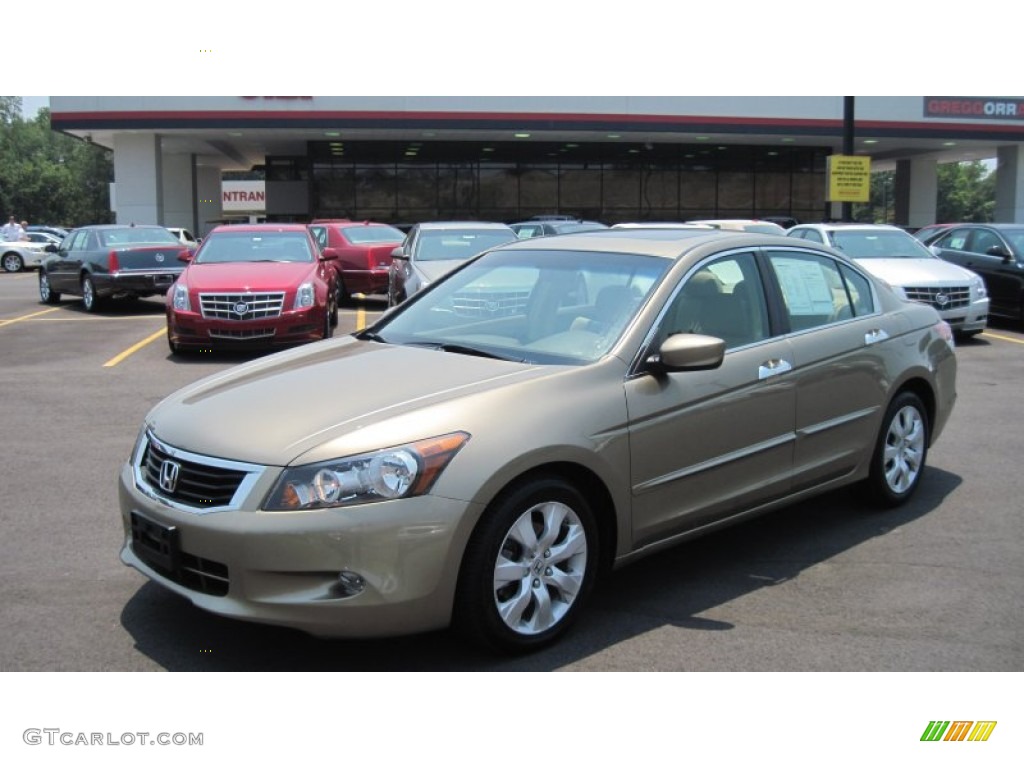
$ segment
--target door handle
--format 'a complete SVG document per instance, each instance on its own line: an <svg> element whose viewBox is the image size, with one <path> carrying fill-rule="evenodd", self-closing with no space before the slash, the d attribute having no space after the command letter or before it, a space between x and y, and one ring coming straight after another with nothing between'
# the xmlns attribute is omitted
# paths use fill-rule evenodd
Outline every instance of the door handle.
<svg viewBox="0 0 1024 768"><path fill-rule="evenodd" d="M792 364L785 360L781 359L774 359L763 362L758 368L758 380L764 380L793 370Z"/></svg>
<svg viewBox="0 0 1024 768"><path fill-rule="evenodd" d="M884 341L890 338L889 334L885 330L879 329L874 329L867 332L864 339L866 345L870 345Z"/></svg>

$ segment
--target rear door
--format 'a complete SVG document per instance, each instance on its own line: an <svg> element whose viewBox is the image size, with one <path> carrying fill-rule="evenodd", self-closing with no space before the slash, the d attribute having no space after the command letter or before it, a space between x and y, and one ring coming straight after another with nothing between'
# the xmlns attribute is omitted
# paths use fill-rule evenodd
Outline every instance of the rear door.
<svg viewBox="0 0 1024 768"><path fill-rule="evenodd" d="M844 261L794 248L765 250L770 269L770 279L776 283L783 300L783 319L789 326L793 368L789 377L795 388L795 441L793 491L799 491L854 472L873 445L887 394L888 380L879 347L895 343L902 330L897 321L881 316L870 281L859 270Z"/></svg>

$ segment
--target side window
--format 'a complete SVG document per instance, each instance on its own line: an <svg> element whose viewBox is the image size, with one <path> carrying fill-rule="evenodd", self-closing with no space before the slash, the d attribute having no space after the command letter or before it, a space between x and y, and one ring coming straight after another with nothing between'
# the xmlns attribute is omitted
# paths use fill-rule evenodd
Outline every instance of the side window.
<svg viewBox="0 0 1024 768"><path fill-rule="evenodd" d="M837 262L823 255L795 252L769 252L768 256L781 290L792 331L806 330L822 326L853 316L854 308ZM861 290L869 290L869 286L862 286Z"/></svg>
<svg viewBox="0 0 1024 768"><path fill-rule="evenodd" d="M845 264L841 264L840 269L849 298L850 316L858 317L875 313L874 297L870 282L861 274ZM843 311L840 306L838 319L843 319Z"/></svg>
<svg viewBox="0 0 1024 768"><path fill-rule="evenodd" d="M809 241L823 244L825 242L823 236L818 232L814 230L804 230L804 238Z"/></svg>
<svg viewBox="0 0 1024 768"><path fill-rule="evenodd" d="M84 250L86 246L86 242L89 234L89 232L84 230L75 234L68 248L70 250Z"/></svg>
<svg viewBox="0 0 1024 768"><path fill-rule="evenodd" d="M318 226L311 226L310 230L313 235L319 250L322 252L325 247L327 247L327 231L326 227Z"/></svg>
<svg viewBox="0 0 1024 768"><path fill-rule="evenodd" d="M769 335L769 325L763 286L753 253L742 253L723 257L704 265L689 276L670 304L656 338L657 344L675 333L698 333L724 339L727 348L734 348L766 339Z"/></svg>
<svg viewBox="0 0 1024 768"><path fill-rule="evenodd" d="M967 242L970 232L968 229L960 228L953 230L942 237L934 244L941 248L953 250L967 250Z"/></svg>
<svg viewBox="0 0 1024 768"><path fill-rule="evenodd" d="M982 254L986 254L988 250L994 246L1003 246L1002 242L998 236L987 230L974 230L971 234L967 249L973 253Z"/></svg>

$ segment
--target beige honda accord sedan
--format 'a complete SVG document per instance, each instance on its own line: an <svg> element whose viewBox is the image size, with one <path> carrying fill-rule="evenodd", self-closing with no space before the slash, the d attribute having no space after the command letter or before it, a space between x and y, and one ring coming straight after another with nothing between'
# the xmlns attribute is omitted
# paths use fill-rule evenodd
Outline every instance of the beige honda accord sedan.
<svg viewBox="0 0 1024 768"><path fill-rule="evenodd" d="M892 506L909 500L922 480L928 448L943 430L955 401L956 358L950 329L930 306L907 301L835 250L786 237L703 230L628 229L522 240L485 252L359 333L264 357L185 387L151 409L120 477L124 562L205 610L240 619L294 627L319 636L360 637L413 633L450 626L500 651L525 651L552 642L570 627L601 574L670 545L836 487L858 483L868 504Z"/></svg>

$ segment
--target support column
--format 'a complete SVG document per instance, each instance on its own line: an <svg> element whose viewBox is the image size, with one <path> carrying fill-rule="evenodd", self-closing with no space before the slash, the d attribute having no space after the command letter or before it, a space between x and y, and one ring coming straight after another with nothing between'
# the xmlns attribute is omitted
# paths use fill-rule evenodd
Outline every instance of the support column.
<svg viewBox="0 0 1024 768"><path fill-rule="evenodd" d="M193 177L194 155L186 154L163 155L162 161L163 175L162 192L163 200L161 221L156 222L164 226L175 226L184 227L195 233L197 226L194 218L193 191Z"/></svg>
<svg viewBox="0 0 1024 768"><path fill-rule="evenodd" d="M197 221L195 234L204 238L223 216L222 207L222 175L219 168L206 166L199 166L196 170L196 186L197 202L196 211Z"/></svg>
<svg viewBox="0 0 1024 768"><path fill-rule="evenodd" d="M114 172L116 188L116 224L162 224L163 195L162 182L162 159L160 149L160 137L155 134L118 134L114 135Z"/></svg>
<svg viewBox="0 0 1024 768"><path fill-rule="evenodd" d="M1001 146L997 150L996 193L994 221L1004 223L1024 223L1024 145Z"/></svg>
<svg viewBox="0 0 1024 768"><path fill-rule="evenodd" d="M936 222L938 181L937 174L937 160L933 157L919 157L908 160L897 161L895 185L896 195L895 222L914 228L919 228Z"/></svg>

